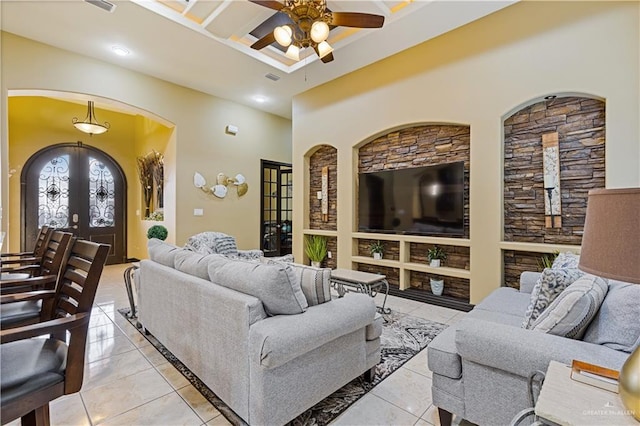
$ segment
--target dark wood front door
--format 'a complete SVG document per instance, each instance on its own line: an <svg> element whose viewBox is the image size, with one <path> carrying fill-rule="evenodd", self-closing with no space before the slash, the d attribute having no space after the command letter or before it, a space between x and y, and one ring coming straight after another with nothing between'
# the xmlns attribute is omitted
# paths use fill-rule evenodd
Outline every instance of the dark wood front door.
<svg viewBox="0 0 640 426"><path fill-rule="evenodd" d="M261 160L262 183L261 192L261 248L267 257L274 256L280 256L292 253L292 170L290 164Z"/></svg>
<svg viewBox="0 0 640 426"><path fill-rule="evenodd" d="M22 245L25 250L28 241L33 241L43 224L54 228L71 232L79 238L101 243L109 244L111 248L107 260L108 264L121 263L126 261L126 181L121 168L109 155L95 148L78 142L74 144L60 144L45 148L32 156L25 165L21 176L22 198Z"/></svg>

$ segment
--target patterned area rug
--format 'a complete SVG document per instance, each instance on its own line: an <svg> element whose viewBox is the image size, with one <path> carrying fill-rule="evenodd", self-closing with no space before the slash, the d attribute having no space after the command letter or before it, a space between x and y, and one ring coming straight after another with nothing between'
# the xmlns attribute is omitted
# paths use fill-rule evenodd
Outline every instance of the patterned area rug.
<svg viewBox="0 0 640 426"><path fill-rule="evenodd" d="M428 345L447 325L395 312L383 315L384 320L381 341L381 361L376 367L375 379L370 383L359 377L355 379L314 406L290 422L290 426L304 426L327 425L340 414ZM210 402L234 425L247 425L244 421L239 417L166 348L151 335L146 335L139 329L144 337L157 348L160 353L181 372L206 399ZM128 319L129 308L123 308L118 311L135 326L135 320Z"/></svg>

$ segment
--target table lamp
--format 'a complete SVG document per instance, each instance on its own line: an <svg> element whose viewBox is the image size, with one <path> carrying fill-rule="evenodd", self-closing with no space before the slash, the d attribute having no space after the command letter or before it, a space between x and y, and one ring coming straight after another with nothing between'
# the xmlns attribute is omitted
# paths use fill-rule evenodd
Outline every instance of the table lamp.
<svg viewBox="0 0 640 426"><path fill-rule="evenodd" d="M640 188L628 188L624 189L599 189L589 191L587 209L580 256L579 269L597 276L631 283L640 284ZM619 384L619 393L626 408L631 412L635 419L640 421L640 346L628 358L620 371Z"/></svg>

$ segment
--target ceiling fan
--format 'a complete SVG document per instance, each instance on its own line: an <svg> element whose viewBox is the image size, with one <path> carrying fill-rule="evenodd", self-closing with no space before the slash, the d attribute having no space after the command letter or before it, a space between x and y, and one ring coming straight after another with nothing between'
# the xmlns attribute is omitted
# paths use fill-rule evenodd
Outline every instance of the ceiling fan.
<svg viewBox="0 0 640 426"><path fill-rule="evenodd" d="M384 23L384 16L365 13L349 12L333 12L328 9L325 0L284 0L284 4L274 0L249 0L250 2L284 13L292 21L288 24L277 26L274 30L258 40L250 47L259 50L275 42L284 47L289 47L284 55L296 61L300 60L300 50L309 47L313 48L324 64L334 60L333 49L326 40L329 34L330 26L341 26L361 28L381 28Z"/></svg>

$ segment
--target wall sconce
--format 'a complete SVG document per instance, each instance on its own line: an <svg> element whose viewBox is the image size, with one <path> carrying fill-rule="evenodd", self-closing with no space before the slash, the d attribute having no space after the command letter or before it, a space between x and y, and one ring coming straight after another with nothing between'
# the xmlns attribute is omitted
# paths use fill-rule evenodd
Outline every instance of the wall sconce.
<svg viewBox="0 0 640 426"><path fill-rule="evenodd" d="M200 189L205 193L213 195L218 198L224 198L227 194L229 186L235 186L238 196L240 197L244 195L248 192L248 185L245 178L241 173L232 178L228 177L223 173L219 173L217 176L217 184L208 188L205 178L199 173L195 171L194 178L194 186Z"/></svg>

